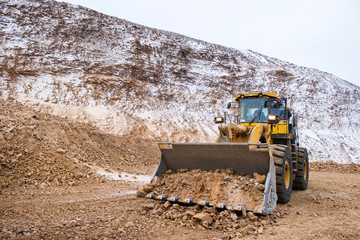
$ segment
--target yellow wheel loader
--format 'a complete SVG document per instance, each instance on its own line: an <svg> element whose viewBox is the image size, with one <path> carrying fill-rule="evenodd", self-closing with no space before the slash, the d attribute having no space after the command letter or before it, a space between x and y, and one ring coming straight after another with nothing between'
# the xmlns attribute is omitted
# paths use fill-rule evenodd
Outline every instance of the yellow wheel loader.
<svg viewBox="0 0 360 240"><path fill-rule="evenodd" d="M297 115L291 112L287 105L287 99L278 97L275 93L261 92L263 93L243 93L235 96L235 101L228 104L229 112L225 112L223 117L215 117L214 122L218 124L219 136L216 143L159 143L161 154L161 160L153 175L152 183L170 169L175 172L180 169L199 169L205 171L215 171L219 169L233 169L235 173L244 176L258 174L266 175L266 180L262 204L253 209L246 209L261 214L269 214L275 210L276 202L285 203L290 201L292 189L305 190L308 184L309 174L309 163L307 150L299 146L299 138L297 124ZM224 202L221 207L235 210L241 210L241 206L245 206L247 201L239 196L236 205L226 206ZM157 196L153 193L150 197L162 200L179 201L179 196L171 197L164 193ZM192 198L186 198L185 202L195 204ZM213 206L219 206L219 203L212 203Z"/></svg>

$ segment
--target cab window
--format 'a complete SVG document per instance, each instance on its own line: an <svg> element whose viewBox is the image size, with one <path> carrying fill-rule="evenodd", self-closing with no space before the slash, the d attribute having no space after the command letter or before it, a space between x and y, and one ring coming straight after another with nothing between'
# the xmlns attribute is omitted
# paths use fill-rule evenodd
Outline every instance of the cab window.
<svg viewBox="0 0 360 240"><path fill-rule="evenodd" d="M267 118L269 113L268 109L266 106L267 98L251 98L247 99L241 99L240 102L239 106L240 116L240 121L241 123L262 122L268 122Z"/></svg>

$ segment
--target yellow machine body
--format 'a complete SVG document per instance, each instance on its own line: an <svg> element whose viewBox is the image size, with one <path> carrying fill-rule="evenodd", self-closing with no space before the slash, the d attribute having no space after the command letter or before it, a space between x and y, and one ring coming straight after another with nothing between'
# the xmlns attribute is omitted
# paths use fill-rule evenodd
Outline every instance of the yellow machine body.
<svg viewBox="0 0 360 240"><path fill-rule="evenodd" d="M161 154L161 161L154 173L152 180L160 177L169 169L176 171L180 169L197 169L208 171L231 168L236 174L245 175L252 175L256 173L266 175L266 179L263 202L261 206L250 210L262 214L268 214L274 211L277 202L284 203L290 201L293 179L295 183L294 188L303 190L307 188L308 174L308 162L307 149L299 147L297 129L297 117L288 108L286 98L279 98L276 93L263 92L261 93L247 93L236 95L234 102L228 104L229 113L225 112L224 117L215 117L214 121L218 124L219 134L216 143L159 143ZM238 198L238 206L245 204L244 199ZM233 209L238 207L232 206Z"/></svg>
<svg viewBox="0 0 360 240"><path fill-rule="evenodd" d="M225 142L232 143L266 143L273 144L277 141L274 141L274 137L286 139L290 139L293 134L289 132L289 118L284 118L272 123L255 121L253 122L236 122L228 124L224 123L220 123L219 127L220 133L217 141L219 143ZM256 99L260 98L269 99L279 99L278 95L274 93L265 92L263 93L248 93L235 96L235 103L239 103L243 99ZM282 99L283 101L283 107L284 111L289 111L287 105L286 99ZM238 108L237 104L234 108ZM235 113L234 115L239 114Z"/></svg>

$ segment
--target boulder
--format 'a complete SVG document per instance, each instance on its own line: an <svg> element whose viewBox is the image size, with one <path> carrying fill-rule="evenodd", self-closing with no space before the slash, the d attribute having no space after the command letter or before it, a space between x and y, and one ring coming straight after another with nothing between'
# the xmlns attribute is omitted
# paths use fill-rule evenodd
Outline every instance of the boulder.
<svg viewBox="0 0 360 240"><path fill-rule="evenodd" d="M146 196L146 192L140 189L138 190L137 191L137 196L140 197L145 197Z"/></svg>
<svg viewBox="0 0 360 240"><path fill-rule="evenodd" d="M233 219L231 220L235 222L238 218L238 217L235 213L231 213L230 218Z"/></svg>
<svg viewBox="0 0 360 240"><path fill-rule="evenodd" d="M168 201L167 200L164 204L165 209L168 209L171 205L172 204Z"/></svg>
<svg viewBox="0 0 360 240"><path fill-rule="evenodd" d="M259 183L260 184L264 184L266 179L266 176L265 175L261 175L255 172L253 175L254 175L255 181Z"/></svg>
<svg viewBox="0 0 360 240"><path fill-rule="evenodd" d="M185 214L189 216L194 216L195 214L193 211L187 210Z"/></svg>
<svg viewBox="0 0 360 240"><path fill-rule="evenodd" d="M148 193L152 191L153 191L154 187L154 185L150 184L145 184L143 187L143 191L146 193Z"/></svg>
<svg viewBox="0 0 360 240"><path fill-rule="evenodd" d="M150 203L145 205L142 207L142 208L147 211L152 210L150 209L154 209L155 205L156 204Z"/></svg>
<svg viewBox="0 0 360 240"><path fill-rule="evenodd" d="M234 175L235 174L234 169L230 168L227 168L226 171L229 175Z"/></svg>
<svg viewBox="0 0 360 240"><path fill-rule="evenodd" d="M205 213L199 213L197 214L196 214L192 217L195 219L202 222L202 221L206 221L209 225L210 224L213 222L213 219L209 214Z"/></svg>
<svg viewBox="0 0 360 240"><path fill-rule="evenodd" d="M265 187L265 185L264 184L260 184L256 186L257 189L261 191L264 191Z"/></svg>

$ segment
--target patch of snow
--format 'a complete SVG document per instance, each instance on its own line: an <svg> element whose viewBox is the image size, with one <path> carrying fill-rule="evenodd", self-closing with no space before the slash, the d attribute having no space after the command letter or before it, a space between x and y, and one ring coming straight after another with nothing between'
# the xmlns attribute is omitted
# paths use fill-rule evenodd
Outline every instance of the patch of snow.
<svg viewBox="0 0 360 240"><path fill-rule="evenodd" d="M151 176L145 175L140 175L125 173L120 173L103 171L104 170L98 170L96 173L109 179L114 180L119 180L129 182L130 182L149 183L151 179Z"/></svg>
<svg viewBox="0 0 360 240"><path fill-rule="evenodd" d="M45 1L40 3L26 0L6 0L2 5L6 13L1 16L0 28L4 30L4 35L0 50L0 62L5 63L0 80L0 97L4 98L13 97L44 112L92 124L107 133L122 135L139 135L148 138L182 142L215 142L218 132L217 126L212 121L213 117L222 115L227 103L233 100L233 95L243 92L270 91L288 98L292 108L299 116L300 145L308 148L311 161L359 162L360 148L358 137L360 130L360 88L333 75L311 68L302 67L249 50L237 50L183 36L178 34L150 28L67 4L65 8L56 1ZM35 75L21 74L21 68L37 70ZM24 5L39 8L23 12L18 9L19 5ZM15 76L7 73L7 69L20 70ZM65 20L65 24L59 23Z"/></svg>

